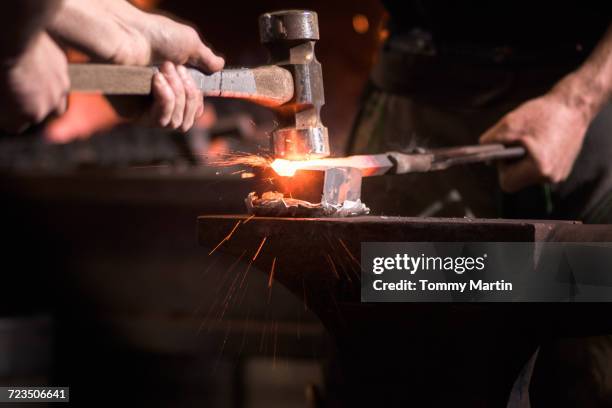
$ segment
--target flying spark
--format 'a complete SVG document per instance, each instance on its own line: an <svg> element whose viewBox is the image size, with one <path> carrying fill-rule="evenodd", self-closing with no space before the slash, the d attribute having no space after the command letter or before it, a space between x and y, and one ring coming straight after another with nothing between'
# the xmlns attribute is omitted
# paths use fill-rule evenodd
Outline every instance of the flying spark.
<svg viewBox="0 0 612 408"><path fill-rule="evenodd" d="M267 237L264 237L261 242L258 249L257 250L255 254L252 259L253 263L254 262L260 253L267 239Z"/></svg>
<svg viewBox="0 0 612 408"><path fill-rule="evenodd" d="M336 267L333 261L333 260L329 254L325 254L326 258L332 269L337 279L340 280L340 276Z"/></svg>
<svg viewBox="0 0 612 408"><path fill-rule="evenodd" d="M229 240L240 224L242 222L240 221L239 220L227 236L220 241L219 244L212 249L208 255L212 255L224 242L229 241Z"/></svg>
<svg viewBox="0 0 612 408"><path fill-rule="evenodd" d="M248 217L248 218L243 221L243 224L246 224L247 223L255 217L255 214L252 214L252 215Z"/></svg>
<svg viewBox="0 0 612 408"><path fill-rule="evenodd" d="M212 159L208 162L209 165L223 167L228 167L233 166L242 165L255 168L257 167L262 168L270 167L271 162L268 158L258 155L249 153L237 152L231 152L233 153L228 153L218 158Z"/></svg>
<svg viewBox="0 0 612 408"><path fill-rule="evenodd" d="M268 284L268 288L272 288L272 285L274 280L275 266L276 262L276 257L273 258Z"/></svg>

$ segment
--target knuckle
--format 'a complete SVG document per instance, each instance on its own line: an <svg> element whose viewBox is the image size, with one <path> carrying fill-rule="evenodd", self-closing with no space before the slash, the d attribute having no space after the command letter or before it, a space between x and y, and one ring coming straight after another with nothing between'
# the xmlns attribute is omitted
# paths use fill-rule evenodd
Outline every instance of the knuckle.
<svg viewBox="0 0 612 408"><path fill-rule="evenodd" d="M165 111L172 111L176 102L176 97L174 93L173 92L169 92L163 97L161 102L163 106Z"/></svg>
<svg viewBox="0 0 612 408"><path fill-rule="evenodd" d="M188 83L185 86L185 98L191 101L196 99L197 95L197 93L195 89Z"/></svg>
<svg viewBox="0 0 612 408"><path fill-rule="evenodd" d="M172 63L169 61L164 61L161 66L161 69L162 73L167 74L171 72L173 67Z"/></svg>

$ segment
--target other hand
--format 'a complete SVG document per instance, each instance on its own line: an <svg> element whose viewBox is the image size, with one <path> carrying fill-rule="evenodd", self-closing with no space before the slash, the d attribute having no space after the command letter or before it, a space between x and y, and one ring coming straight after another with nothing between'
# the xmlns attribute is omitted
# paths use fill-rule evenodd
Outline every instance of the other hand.
<svg viewBox="0 0 612 408"><path fill-rule="evenodd" d="M516 192L531 185L546 182L557 183L566 179L570 173L576 158L580 151L589 122L581 110L571 106L563 92L554 89L541 97L527 101L505 116L481 136L480 143L523 144L529 155L515 163L499 163L499 177L501 188L507 192Z"/></svg>
<svg viewBox="0 0 612 408"><path fill-rule="evenodd" d="M32 39L30 43L22 53L11 61L5 61L0 69L0 102L3 108L0 114L0 126L9 131L21 132L32 125L41 122L51 113L62 114L66 109L69 86L69 79L65 54L47 34L43 32Z"/></svg>

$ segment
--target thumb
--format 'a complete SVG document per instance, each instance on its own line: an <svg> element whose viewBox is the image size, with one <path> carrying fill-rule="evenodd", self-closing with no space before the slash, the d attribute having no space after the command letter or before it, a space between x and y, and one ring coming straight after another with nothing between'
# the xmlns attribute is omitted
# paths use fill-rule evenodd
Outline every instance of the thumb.
<svg viewBox="0 0 612 408"><path fill-rule="evenodd" d="M502 119L482 134L479 140L480 144L493 143L507 143L514 142L520 139L521 134L511 129L507 122L505 118Z"/></svg>
<svg viewBox="0 0 612 408"><path fill-rule="evenodd" d="M189 64L202 70L208 73L213 73L219 71L224 68L225 62L222 57L215 55L211 49L202 43L200 42L196 47L195 51L194 51L189 59Z"/></svg>

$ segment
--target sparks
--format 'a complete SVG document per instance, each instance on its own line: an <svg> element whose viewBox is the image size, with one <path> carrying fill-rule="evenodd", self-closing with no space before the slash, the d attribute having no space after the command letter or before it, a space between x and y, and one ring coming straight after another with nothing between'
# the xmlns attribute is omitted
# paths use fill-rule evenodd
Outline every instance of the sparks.
<svg viewBox="0 0 612 408"><path fill-rule="evenodd" d="M270 161L268 158L258 155L248 153L238 152L234 152L225 154L218 158L213 159L208 162L208 164L214 166L227 167L239 165L244 165L250 167L270 167Z"/></svg>
<svg viewBox="0 0 612 408"><path fill-rule="evenodd" d="M352 260L361 268L360 262L356 259L348 248L347 246L341 238L338 238L338 240L349 256L351 260Z"/></svg>
<svg viewBox="0 0 612 408"><path fill-rule="evenodd" d="M276 262L276 258L275 256L273 260L269 277L268 286L268 288L271 288L274 280L275 266Z"/></svg>
<svg viewBox="0 0 612 408"><path fill-rule="evenodd" d="M246 224L247 223L255 217L255 214L252 214L252 215L248 217L248 218L243 221L243 224Z"/></svg>
<svg viewBox="0 0 612 408"><path fill-rule="evenodd" d="M217 246L216 246L210 251L208 255L210 256L211 255L225 242L229 240L240 224L242 222L240 221L239 220L227 236L221 240Z"/></svg>
<svg viewBox="0 0 612 408"><path fill-rule="evenodd" d="M240 287L241 289L243 285L252 265L253 261L252 259L251 262L249 262L245 271L242 279L240 285Z"/></svg>
<svg viewBox="0 0 612 408"><path fill-rule="evenodd" d="M267 239L267 237L264 237L262 240L262 241L259 246L259 247L256 252L252 259L253 263L255 261L259 254Z"/></svg>
<svg viewBox="0 0 612 408"><path fill-rule="evenodd" d="M335 275L338 280L340 279L340 276L334 263L330 255L329 254L325 254L326 258L332 269Z"/></svg>

